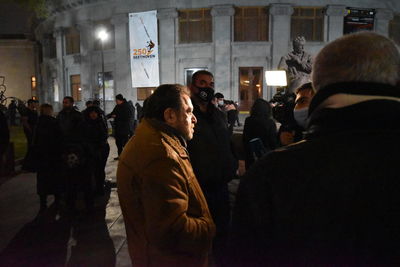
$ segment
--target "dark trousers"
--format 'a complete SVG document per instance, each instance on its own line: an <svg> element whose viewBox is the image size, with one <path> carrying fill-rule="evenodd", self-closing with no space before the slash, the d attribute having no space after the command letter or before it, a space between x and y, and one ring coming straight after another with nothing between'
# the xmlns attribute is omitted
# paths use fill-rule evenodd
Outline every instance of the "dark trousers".
<svg viewBox="0 0 400 267"><path fill-rule="evenodd" d="M85 203L87 208L90 209L93 207L93 185L91 172L86 169L82 167L83 168L78 168L74 170L68 170L66 174L66 200L67 204L70 209L75 209L75 204L77 197L78 192L81 191L84 193Z"/></svg>
<svg viewBox="0 0 400 267"><path fill-rule="evenodd" d="M204 188L203 191L208 204L209 209L213 219L216 226L216 235L213 241L212 253L217 264L217 266L226 266L227 259L226 257L227 253L226 248L228 239L228 235L230 224L231 210L230 212L229 193L227 184L218 187L210 189Z"/></svg>
<svg viewBox="0 0 400 267"><path fill-rule="evenodd" d="M101 154L100 159L95 162L94 165L94 170L93 170L95 181L96 186L94 191L98 194L103 194L104 192L104 182L106 177L105 170L106 165L110 149L110 148L107 142L104 146L103 144L100 154Z"/></svg>
<svg viewBox="0 0 400 267"><path fill-rule="evenodd" d="M122 152L123 148L128 141L129 139L129 135L127 134L123 135L116 133L115 138L116 145L118 150L118 157Z"/></svg>

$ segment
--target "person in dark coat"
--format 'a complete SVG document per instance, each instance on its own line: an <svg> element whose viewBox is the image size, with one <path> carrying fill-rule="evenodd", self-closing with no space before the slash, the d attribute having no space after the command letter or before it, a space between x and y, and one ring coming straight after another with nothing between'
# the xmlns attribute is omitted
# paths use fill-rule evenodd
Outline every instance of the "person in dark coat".
<svg viewBox="0 0 400 267"><path fill-rule="evenodd" d="M271 152L254 164L240 184L233 216L232 249L232 266L317 266L397 266L400 261L400 214L399 210L400 196L400 187L398 167L400 146L400 71L400 54L395 44L389 38L370 32L344 35L325 46L316 56L313 68L312 80L316 93L309 107L309 118L305 140Z"/></svg>
<svg viewBox="0 0 400 267"><path fill-rule="evenodd" d="M9 119L9 122L11 126L16 126L16 120L17 106L15 102L15 100L11 100L11 102L8 106L8 110L7 111Z"/></svg>
<svg viewBox="0 0 400 267"><path fill-rule="evenodd" d="M302 85L296 89L296 94L293 111L288 111L291 113L290 116L291 119L286 123L282 124L278 132L279 142L282 146L297 142L303 139L303 134L305 130L307 121L308 112L308 108L315 93L311 82Z"/></svg>
<svg viewBox="0 0 400 267"><path fill-rule="evenodd" d="M81 113L74 108L74 99L67 95L63 100L63 109L59 113L57 117L61 132L62 155L63 165L63 171L66 181L66 198L67 204L71 212L74 212L78 192L83 191L85 196L86 206L89 211L93 206L93 195L90 172L87 163L89 154L85 146L82 131L82 126L83 118Z"/></svg>
<svg viewBox="0 0 400 267"><path fill-rule="evenodd" d="M83 134L83 138L85 145L88 149L88 158L91 175L94 179L95 185L95 195L104 195L104 184L106 176L105 173L105 168L110 149L109 145L107 141L108 135L108 131L105 125L101 116L101 112L99 108L95 106L91 106L86 109L86 112L82 126Z"/></svg>
<svg viewBox="0 0 400 267"><path fill-rule="evenodd" d="M129 139L131 132L131 119L133 116L130 106L126 100L121 94L116 95L116 105L111 113L107 115L107 118L114 118L114 129L116 144L118 151L118 157L114 160L118 160L123 148Z"/></svg>
<svg viewBox="0 0 400 267"><path fill-rule="evenodd" d="M277 147L277 130L275 121L272 118L272 109L269 103L262 99L257 99L254 103L252 107L250 112L250 116L246 118L244 126L243 135L243 142L245 149L245 158L246 170L253 164L255 160L255 156L258 152L254 146L256 146L258 141L258 145L261 146L262 152L263 153L273 150ZM258 138L258 140L254 139Z"/></svg>
<svg viewBox="0 0 400 267"><path fill-rule="evenodd" d="M0 170L2 170L4 166L3 163L3 156L7 150L9 143L10 135L6 117L5 116L3 112L0 107Z"/></svg>
<svg viewBox="0 0 400 267"><path fill-rule="evenodd" d="M206 198L212 216L216 225L216 236L213 245L213 251L215 259L218 264L223 264L225 256L224 252L230 220L230 208L228 186L228 182L234 178L238 166L238 162L233 155L230 136L226 120L226 115L221 111L211 102L214 97L214 82L213 75L207 71L197 71L192 78L192 84L190 88L194 107L194 113L197 119L197 123L195 127L193 139L188 142L188 149L194 171Z"/></svg>
<svg viewBox="0 0 400 267"><path fill-rule="evenodd" d="M37 107L38 101L33 99L29 99L27 102L27 107L23 109L23 112L21 116L21 119L25 136L27 141L27 150L26 154L24 158L22 169L28 171L35 171L34 163L34 159L32 155L31 156L32 148L32 144L34 129L35 129L38 118Z"/></svg>
<svg viewBox="0 0 400 267"><path fill-rule="evenodd" d="M47 199L48 195L55 195L55 204L57 208L59 204L60 196L64 188L64 182L60 177L59 173L61 162L60 139L60 131L57 119L53 117L53 109L51 105L47 104L42 104L40 107L40 115L35 130L33 142L34 151L37 167L37 193L40 199L40 209L43 211L47 206Z"/></svg>

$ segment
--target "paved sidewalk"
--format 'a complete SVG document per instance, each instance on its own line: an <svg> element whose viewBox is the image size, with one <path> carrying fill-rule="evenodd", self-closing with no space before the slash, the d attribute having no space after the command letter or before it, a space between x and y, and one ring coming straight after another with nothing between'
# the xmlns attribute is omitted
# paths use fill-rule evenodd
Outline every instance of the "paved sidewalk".
<svg viewBox="0 0 400 267"><path fill-rule="evenodd" d="M57 214L52 205L45 213L39 214L39 201L36 191L36 175L31 173L22 173L0 184L0 266L131 266L126 243L126 236L123 219L119 205L116 188L112 188L107 196L95 199L95 212L88 214L83 210L83 201L77 205L80 210L76 216L69 216L63 212ZM114 138L109 139L111 149L106 169L107 178L115 184L117 161L112 159L117 156Z"/></svg>
<svg viewBox="0 0 400 267"><path fill-rule="evenodd" d="M95 211L89 214L84 211L83 196L80 196L81 200L78 204L79 213L75 216L70 216L64 211L57 213L52 205L46 212L39 214L39 199L36 193L36 174L30 173L22 173L12 178L6 180L0 186L0 267L20 266L24 267L33 266L115 266L120 267L131 266L127 245L125 229L115 186L116 182L116 171L118 161L113 160L117 153L114 139L110 137L108 141L111 149L106 168L107 179L114 185L107 196L95 199ZM229 189L232 203L240 180L234 179L229 185ZM52 204L52 199L48 204Z"/></svg>

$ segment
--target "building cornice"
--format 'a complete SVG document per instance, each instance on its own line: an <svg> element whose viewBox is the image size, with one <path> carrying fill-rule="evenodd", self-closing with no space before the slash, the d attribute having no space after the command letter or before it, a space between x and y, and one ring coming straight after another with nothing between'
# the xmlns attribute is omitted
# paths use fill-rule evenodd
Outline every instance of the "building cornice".
<svg viewBox="0 0 400 267"><path fill-rule="evenodd" d="M293 14L294 10L291 4L271 4L269 9L270 15L277 16L290 16Z"/></svg>
<svg viewBox="0 0 400 267"><path fill-rule="evenodd" d="M215 5L217 6L213 6L211 11L211 15L215 17L216 16L232 16L235 14L235 10L233 6L234 5Z"/></svg>

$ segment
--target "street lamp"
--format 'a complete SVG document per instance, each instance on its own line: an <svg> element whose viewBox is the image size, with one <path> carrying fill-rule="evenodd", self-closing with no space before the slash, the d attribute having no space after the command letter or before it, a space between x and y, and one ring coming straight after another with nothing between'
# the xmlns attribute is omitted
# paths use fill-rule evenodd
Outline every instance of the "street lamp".
<svg viewBox="0 0 400 267"><path fill-rule="evenodd" d="M104 64L104 43L108 38L108 34L106 30L104 29L100 29L97 35L100 41L101 45L101 54L102 72L102 80L103 98L103 104L104 112L106 112L106 108L105 91L105 83Z"/></svg>

